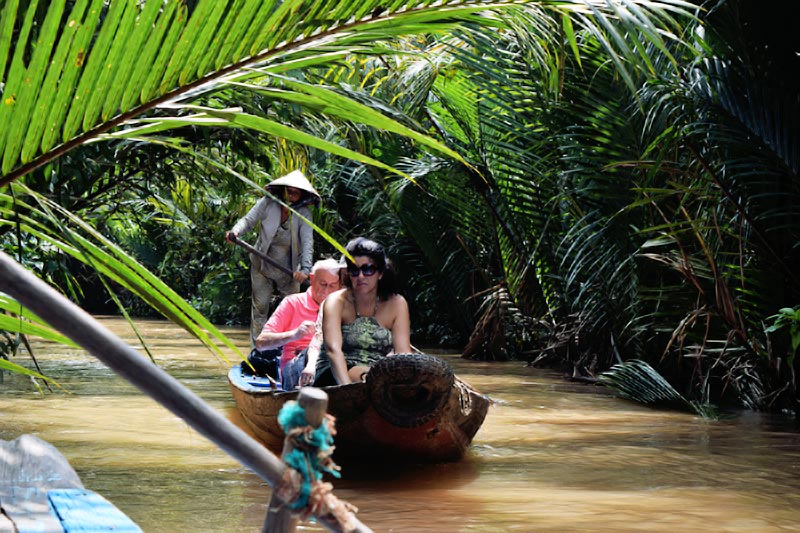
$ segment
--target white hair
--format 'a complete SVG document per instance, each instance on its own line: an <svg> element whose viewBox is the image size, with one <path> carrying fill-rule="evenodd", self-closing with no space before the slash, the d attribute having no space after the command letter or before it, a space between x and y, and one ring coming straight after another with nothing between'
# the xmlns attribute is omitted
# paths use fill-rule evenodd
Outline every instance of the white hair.
<svg viewBox="0 0 800 533"><path fill-rule="evenodd" d="M319 260L314 263L311 269L311 275L313 275L319 270L324 270L328 272L333 275L338 276L341 268L344 268L344 265L332 258L327 259Z"/></svg>

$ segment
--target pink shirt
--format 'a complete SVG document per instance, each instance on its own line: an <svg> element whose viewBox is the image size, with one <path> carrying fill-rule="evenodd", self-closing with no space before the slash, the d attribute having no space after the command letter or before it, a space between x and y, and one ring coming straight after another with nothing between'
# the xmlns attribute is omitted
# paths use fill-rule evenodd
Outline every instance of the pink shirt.
<svg viewBox="0 0 800 533"><path fill-rule="evenodd" d="M305 292L293 294L285 297L263 327L262 332L280 333L295 329L305 320L316 321L319 309L319 305L314 301L311 286ZM299 351L307 347L313 336L313 333L283 345L280 363L281 370Z"/></svg>

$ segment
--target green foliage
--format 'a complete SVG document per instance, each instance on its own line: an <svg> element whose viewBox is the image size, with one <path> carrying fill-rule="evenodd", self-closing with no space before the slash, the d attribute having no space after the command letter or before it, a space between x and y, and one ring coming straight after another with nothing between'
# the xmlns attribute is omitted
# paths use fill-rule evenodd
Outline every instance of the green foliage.
<svg viewBox="0 0 800 533"><path fill-rule="evenodd" d="M787 352L787 363L791 368L800 346L800 307L790 308L781 308L776 315L771 316L766 320L771 320L772 324L764 330L766 334L775 333L785 329L788 333L790 341L790 348Z"/></svg>
<svg viewBox="0 0 800 533"><path fill-rule="evenodd" d="M216 341L238 353L237 348L204 317L198 313L164 283L84 220L25 187L14 184L11 188L16 191L14 200L5 195L0 195L0 208L4 208L4 214L20 215L21 220L20 227L22 233L34 236L42 243L90 266L99 274L100 279L110 296L118 302L121 312L125 313L110 284L115 283L142 299L164 316L181 324L213 352L225 358ZM15 198L21 193L26 197L26 202Z"/></svg>
<svg viewBox="0 0 800 533"><path fill-rule="evenodd" d="M783 76L798 66L787 31L772 31L769 17L739 1L709 3L704 11L684 2L450 2L359 3L243 0L233 10L225 1L112 3L84 1L38 8L8 2L0 15L0 150L5 184L26 175L25 205L10 196L4 199L3 246L78 299L88 270L95 269L121 307L147 312L137 298L198 330L199 318L121 250L128 250L216 322L232 322L247 309L247 265L243 254L222 244L222 234L255 199L267 177L288 167L307 170L325 199L314 220L331 240L318 239L317 254L328 255L353 235L367 234L387 244L411 300L415 338L468 343L468 356L559 364L594 376L618 361L640 360L682 387L681 394L693 406L729 402L757 409L796 408L797 321L799 217L797 84ZM134 62L120 62L123 41L138 51Z"/></svg>
<svg viewBox="0 0 800 533"><path fill-rule="evenodd" d="M214 182L209 180L203 186L191 188L185 180L178 180L162 191L165 195L153 194L147 201L133 200L124 205L109 225L109 230L120 242L123 247L130 250L144 266L170 282L170 286L191 303L193 307L211 321L218 324L243 323L249 309L247 305L249 292L248 278L249 265L234 248L223 242L224 231L234 223L230 220L237 211L226 211L221 223L220 212L227 203L212 186ZM154 310L127 292L122 299L128 309L137 316L151 316Z"/></svg>
<svg viewBox="0 0 800 533"><path fill-rule="evenodd" d="M484 182L470 184L483 200L479 210L461 202L457 209L477 213L488 207L494 239L483 241L479 251L491 250L489 266L499 265L512 302L540 325L540 348L531 352L530 361L560 361L580 372L595 374L619 360L646 359L676 382L685 384L687 397L695 403L730 402L753 408L795 408L794 362L784 366L780 347L775 353L763 332L762 320L796 301L799 285L793 265L798 263L798 182L793 150L785 148L796 145L796 90L783 84L771 86L751 73L765 66L739 63L750 43L736 41L743 23L721 16L731 5L712 12L713 27L687 17L680 22L697 42L692 49L679 43L630 39L642 43L634 52L616 47L621 26L604 26L600 33L575 16L571 30L580 45L577 56L563 53L556 35L541 29L557 27L556 21L514 26L517 32L488 33L477 30L462 39L471 46L455 49L454 56L474 74L458 83L448 121L440 120L469 147L467 161L481 160ZM503 327L493 327L485 345L506 334ZM622 56L630 67L621 75L617 64ZM506 329L511 332L518 319L506 318ZM498 270L485 268L487 275L498 276Z"/></svg>
<svg viewBox="0 0 800 533"><path fill-rule="evenodd" d="M402 2L387 8L374 1L357 3L288 1L282 2L201 0L190 5L178 0L109 3L102 0L81 0L77 2L32 3L6 2L0 11L0 187L39 170L26 194L59 196L60 183L80 192L76 199L60 198L64 204L42 195L22 209L42 218L33 225L27 221L16 226L47 242L61 258L82 263L97 271L107 292L124 314L125 308L114 288L117 284L190 331L212 348L212 336L230 347L234 347L212 324L96 229L107 224L114 227L118 205L164 201L163 193L182 193L164 181L171 177L178 183L188 177L170 164L182 161L173 154L190 152L199 126L250 130L257 138L280 137L395 172L383 162L306 133L268 113L254 114L226 105L225 90L242 83L270 92L270 99L314 113L323 109L334 116L350 115L373 126L409 136L420 143L457 159L459 155L425 135L325 89L286 78L286 73L335 62L353 52L381 52L380 40L408 33L445 30L458 20L480 20L485 9L505 6L505 2L451 3L445 8L425 2ZM164 166L138 147L145 142L172 150ZM207 161L257 189L259 185L227 166L224 156ZM188 284L197 283L201 264L175 271ZM26 237L3 243L4 248L14 247L24 262ZM71 151L102 139L105 146L83 161L93 149L84 147L82 155ZM161 186L151 187L148 162L155 163ZM132 164L128 150L140 156L140 165ZM170 249L172 261L181 259L180 250ZM11 221L17 205L4 212ZM126 229L137 229L139 218ZM218 138L230 140L238 136L233 134ZM161 254L156 245L150 252Z"/></svg>

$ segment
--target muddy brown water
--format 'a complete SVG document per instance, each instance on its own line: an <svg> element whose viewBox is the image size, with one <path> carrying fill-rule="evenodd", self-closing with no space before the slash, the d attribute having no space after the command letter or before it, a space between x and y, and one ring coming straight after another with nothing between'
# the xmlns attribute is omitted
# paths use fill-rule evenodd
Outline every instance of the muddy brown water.
<svg viewBox="0 0 800 533"><path fill-rule="evenodd" d="M800 531L800 433L793 418L739 412L714 423L686 414L651 410L616 398L595 387L569 384L555 374L514 363L479 363L463 361L453 354L436 354L446 358L460 376L496 401L464 461L425 467L348 467L334 484L335 494L359 507L358 518L376 532L489 532L522 531L651 532L698 531L757 532ZM41 367L69 391L39 394L26 377L6 373L0 387L0 438L11 439L30 432L56 445L79 473L85 486L106 496L148 532L258 532L265 516L270 488L178 418L81 351L39 342L34 345ZM227 363L210 354L178 328L163 321L137 321L160 366L233 421L240 423L226 381ZM135 336L120 319L100 318L103 324L135 346ZM243 348L247 343L245 329L232 328L225 331ZM325 531L319 525L305 523L300 531ZM22 355L13 361L29 365Z"/></svg>

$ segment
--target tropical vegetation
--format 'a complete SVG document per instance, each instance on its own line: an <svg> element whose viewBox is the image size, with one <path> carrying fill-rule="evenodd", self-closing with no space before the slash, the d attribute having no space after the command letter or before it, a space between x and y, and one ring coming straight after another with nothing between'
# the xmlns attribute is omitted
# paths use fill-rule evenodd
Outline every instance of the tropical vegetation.
<svg viewBox="0 0 800 533"><path fill-rule="evenodd" d="M730 405L756 409L797 410L796 374L799 322L798 274L798 83L789 75L799 64L787 31L752 0L630 1L396 3L286 2L92 2L85 0L40 6L10 1L0 15L2 201L4 250L90 310L140 315L155 312L181 323L218 353L231 344L212 324L245 322L247 289L246 255L223 244L222 233L248 208L270 177L298 167L311 177L325 200L315 214L318 255L332 254L352 235L369 234L388 244L412 305L415 343L447 343L471 358L523 361L562 368L574 376L613 383L633 375L653 384L689 405ZM11 355L27 333L46 335L46 327L10 299L3 300L5 353ZM100 294L85 290L100 280L107 290Z"/></svg>

